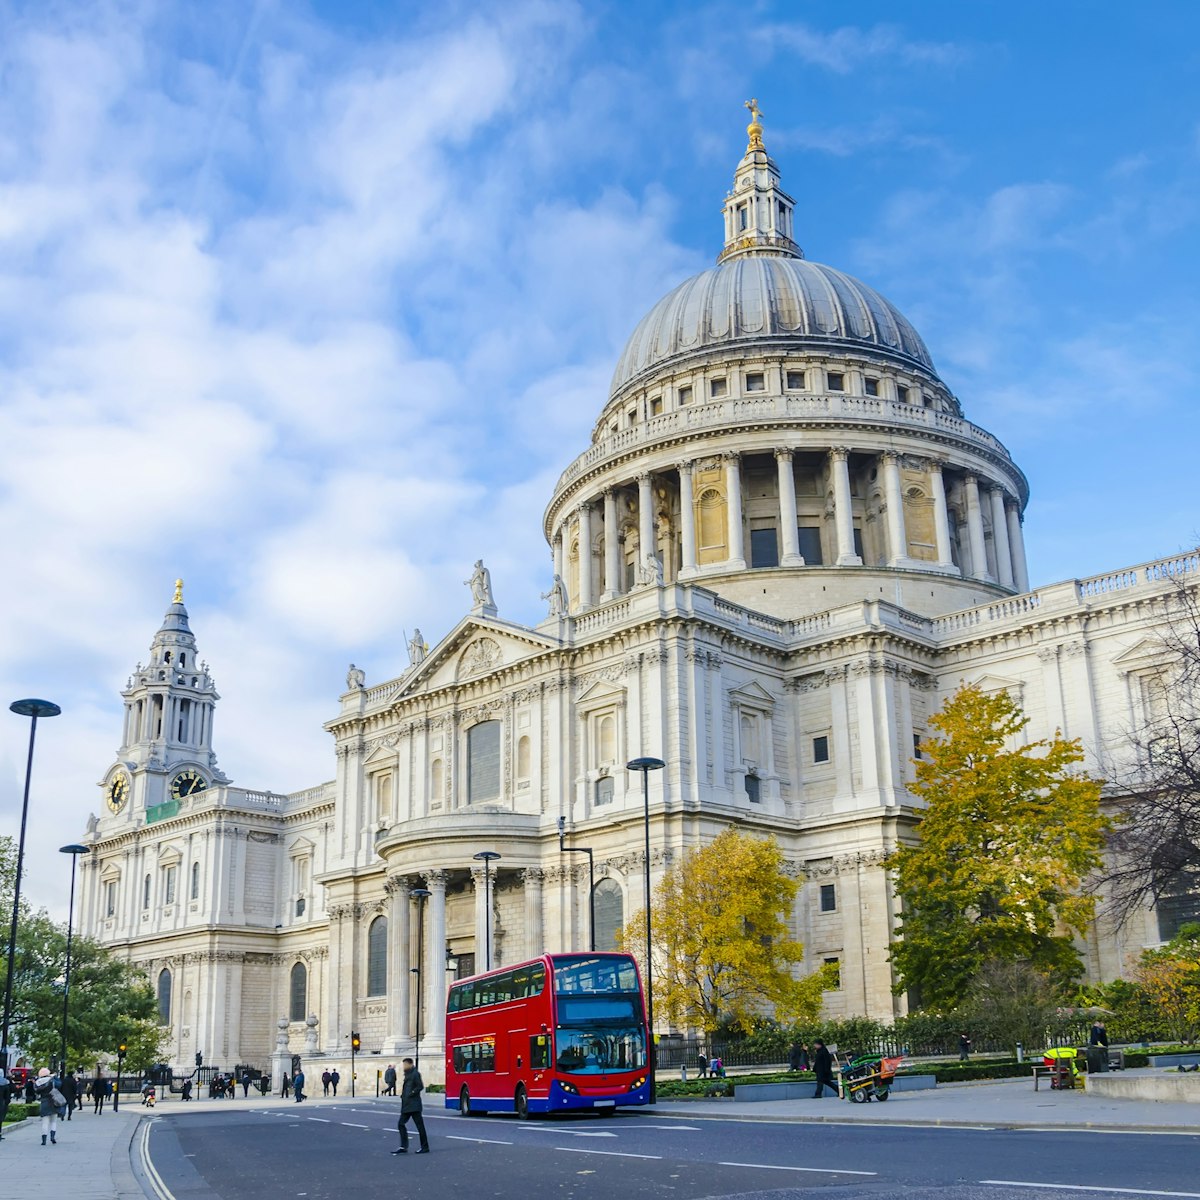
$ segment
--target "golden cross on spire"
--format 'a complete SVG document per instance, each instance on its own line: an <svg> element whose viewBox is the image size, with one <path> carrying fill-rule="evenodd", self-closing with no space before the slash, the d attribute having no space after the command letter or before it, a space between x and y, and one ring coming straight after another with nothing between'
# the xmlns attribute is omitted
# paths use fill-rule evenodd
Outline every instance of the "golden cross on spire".
<svg viewBox="0 0 1200 1200"><path fill-rule="evenodd" d="M749 136L751 149L763 149L761 120L763 115L758 106L757 98L752 98L743 104L751 113L751 124L746 128Z"/></svg>
<svg viewBox="0 0 1200 1200"><path fill-rule="evenodd" d="M178 578L175 582L175 588L173 602L175 604L181 604L183 601L183 580Z"/></svg>

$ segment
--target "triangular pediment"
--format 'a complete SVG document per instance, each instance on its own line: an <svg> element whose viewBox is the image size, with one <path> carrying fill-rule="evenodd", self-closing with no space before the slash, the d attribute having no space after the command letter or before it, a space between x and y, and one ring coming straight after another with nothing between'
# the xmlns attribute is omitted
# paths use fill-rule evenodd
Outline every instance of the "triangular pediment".
<svg viewBox="0 0 1200 1200"><path fill-rule="evenodd" d="M594 681L579 693L576 703L582 707L591 707L615 701L624 701L627 695L627 688L603 679Z"/></svg>
<svg viewBox="0 0 1200 1200"><path fill-rule="evenodd" d="M1158 638L1142 638L1135 644L1112 660L1114 665L1124 672L1128 672L1165 665L1172 660L1171 650Z"/></svg>
<svg viewBox="0 0 1200 1200"><path fill-rule="evenodd" d="M992 673L986 673L972 679L964 678L961 682L976 688L986 695L994 695L1001 692L1009 692L1015 700L1020 701L1021 695L1025 686L1025 681Z"/></svg>
<svg viewBox="0 0 1200 1200"><path fill-rule="evenodd" d="M404 678L395 698L408 697L485 677L523 660L562 648L560 641L522 626L492 618L484 618L472 615L465 618Z"/></svg>
<svg viewBox="0 0 1200 1200"><path fill-rule="evenodd" d="M743 685L730 690L728 694L731 701L739 701L764 708L773 706L776 702L775 697L760 684L753 680Z"/></svg>
<svg viewBox="0 0 1200 1200"><path fill-rule="evenodd" d="M289 857L300 857L311 855L315 848L315 844L306 837L300 836L288 845L288 853Z"/></svg>

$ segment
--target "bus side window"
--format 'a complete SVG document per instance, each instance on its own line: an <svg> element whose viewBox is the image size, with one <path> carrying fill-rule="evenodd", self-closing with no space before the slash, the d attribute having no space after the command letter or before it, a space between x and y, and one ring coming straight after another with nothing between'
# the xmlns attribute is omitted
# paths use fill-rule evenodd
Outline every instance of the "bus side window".
<svg viewBox="0 0 1200 1200"><path fill-rule="evenodd" d="M530 1037L530 1069L546 1069L549 1065L549 1051L550 1039L545 1035L538 1035Z"/></svg>

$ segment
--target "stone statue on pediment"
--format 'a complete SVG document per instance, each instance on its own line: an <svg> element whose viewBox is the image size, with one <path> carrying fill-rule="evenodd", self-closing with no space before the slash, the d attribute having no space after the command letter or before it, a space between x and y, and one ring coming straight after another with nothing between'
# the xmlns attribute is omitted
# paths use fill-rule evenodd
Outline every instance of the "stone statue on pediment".
<svg viewBox="0 0 1200 1200"><path fill-rule="evenodd" d="M408 653L411 665L416 666L423 662L428 652L428 647L424 640L419 628L415 628L414 633L408 644Z"/></svg>
<svg viewBox="0 0 1200 1200"><path fill-rule="evenodd" d="M346 679L347 690L360 689L365 686L365 675L364 671L356 667L352 662L349 667Z"/></svg>
<svg viewBox="0 0 1200 1200"><path fill-rule="evenodd" d="M565 584L560 574L555 574L551 588L547 593L542 593L541 598L549 601L549 616L565 616L568 609L568 599Z"/></svg>
<svg viewBox="0 0 1200 1200"><path fill-rule="evenodd" d="M497 611L492 589L490 573L481 560L476 560L472 576L465 583L470 588L473 602L472 612L478 615L495 616Z"/></svg>

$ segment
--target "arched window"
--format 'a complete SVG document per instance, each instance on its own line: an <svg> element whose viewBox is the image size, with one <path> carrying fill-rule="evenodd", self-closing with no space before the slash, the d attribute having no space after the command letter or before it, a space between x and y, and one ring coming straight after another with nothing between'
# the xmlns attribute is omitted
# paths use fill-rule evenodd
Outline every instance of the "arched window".
<svg viewBox="0 0 1200 1200"><path fill-rule="evenodd" d="M518 780L523 782L529 780L530 774L531 752L531 742L529 736L523 736L518 740L517 755L517 767L516 772Z"/></svg>
<svg viewBox="0 0 1200 1200"><path fill-rule="evenodd" d="M597 760L599 765L613 765L616 760L616 724L614 718L610 715L606 715L599 721L598 732Z"/></svg>
<svg viewBox="0 0 1200 1200"><path fill-rule="evenodd" d="M387 933L388 923L386 917L380 916L371 923L368 933L367 958L367 995L372 997L385 995L387 988Z"/></svg>
<svg viewBox="0 0 1200 1200"><path fill-rule="evenodd" d="M143 910L149 910L151 902L152 880L151 874L146 874L143 883L143 889L142 906Z"/></svg>
<svg viewBox="0 0 1200 1200"><path fill-rule="evenodd" d="M444 799L444 766L442 758L435 758L431 764L430 773L430 785L431 797L436 800Z"/></svg>
<svg viewBox="0 0 1200 1200"><path fill-rule="evenodd" d="M198 862L193 862L191 869L190 900L198 900L200 887L200 866Z"/></svg>
<svg viewBox="0 0 1200 1200"><path fill-rule="evenodd" d="M307 971L305 966L302 962L298 962L293 965L290 975L290 991L289 1012L290 1020L294 1022L302 1022L306 1019L307 983Z"/></svg>
<svg viewBox="0 0 1200 1200"><path fill-rule="evenodd" d="M159 974L157 984L157 994L159 1018L159 1024L164 1027L171 1024L171 1003L172 977L169 969L164 968Z"/></svg>
<svg viewBox="0 0 1200 1200"><path fill-rule="evenodd" d="M761 758L759 746L759 733L758 722L752 714L742 713L740 720L741 754L743 761L760 762Z"/></svg>
<svg viewBox="0 0 1200 1200"><path fill-rule="evenodd" d="M596 886L594 895L595 928L596 950L601 951L617 951L618 935L623 926L623 893L618 883L611 879L602 879Z"/></svg>

